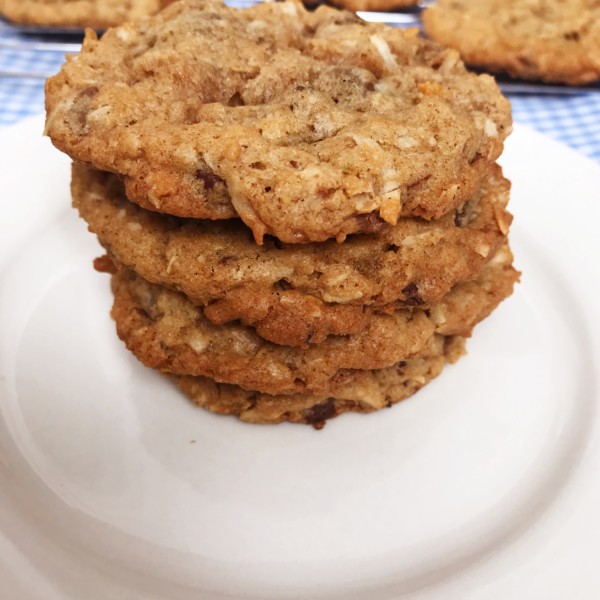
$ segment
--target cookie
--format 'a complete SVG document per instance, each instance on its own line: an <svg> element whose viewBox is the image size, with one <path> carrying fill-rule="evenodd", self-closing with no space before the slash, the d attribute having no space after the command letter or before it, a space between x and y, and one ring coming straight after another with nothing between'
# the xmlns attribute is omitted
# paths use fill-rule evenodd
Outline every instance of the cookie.
<svg viewBox="0 0 600 600"><path fill-rule="evenodd" d="M259 246L254 243L248 229L239 221L215 222L172 218L145 210L127 201L122 186L116 177L75 163L72 178L73 203L117 263L132 269L148 280L181 291L204 309L205 316L217 325L238 320L255 327L261 337L280 344L300 346L322 342L329 335L355 334L367 327L373 312L389 309L388 305L428 307L441 299L455 283L476 278L482 266L504 241L511 219L506 209L510 184L503 178L499 166L492 169L475 195L460 208L436 221L427 221L417 218L404 218L381 234L350 236L342 245L332 241L301 245L286 245L273 240Z"/></svg>
<svg viewBox="0 0 600 600"><path fill-rule="evenodd" d="M416 6L418 4L418 0L331 0L331 4L347 10L356 11L389 11ZM309 2L305 2L305 4L309 4Z"/></svg>
<svg viewBox="0 0 600 600"><path fill-rule="evenodd" d="M459 284L430 310L402 309L388 315L375 315L365 330L357 335L331 338L306 350L272 344L259 337L253 329L239 324L216 326L203 317L201 310L181 294L148 282L132 271L122 270L113 276L114 303L112 313L120 337L141 362L150 367L169 373L205 376L220 382L236 384L246 389L273 394L307 392L322 394L330 392L333 384L341 378L351 377L353 371L382 368L407 359L429 356L437 337L451 335L469 336L473 326L492 311L498 303L510 294L517 276L511 265L513 257L505 246L483 269L478 281Z"/></svg>
<svg viewBox="0 0 600 600"><path fill-rule="evenodd" d="M420 38L417 32L364 21L352 14L323 6L311 13L295 1L265 3L243 10L229 8L214 0L186 0L173 4L151 19L110 30L100 39L88 32L81 54L72 58L46 85L47 132L55 145L76 159L122 176L128 198L147 208L177 216L216 219L238 216L250 227L259 245L268 233L289 244L343 238L350 233L375 231L407 214L436 219L463 203L475 192L482 178L500 153L511 126L510 106L491 77L467 73L456 52Z"/></svg>
<svg viewBox="0 0 600 600"><path fill-rule="evenodd" d="M275 424L285 421L310 424L320 430L327 420L346 412L369 413L392 405L412 395L441 372L446 362L455 363L464 353L464 338L457 336L444 337L440 335L430 357L403 361L381 370L359 372L351 381L338 383L326 397L308 394L272 395L249 391L234 385L220 384L208 378L187 376L171 376L181 391L199 406L222 415L236 415L243 421L252 423Z"/></svg>
<svg viewBox="0 0 600 600"><path fill-rule="evenodd" d="M514 77L575 85L585 84L600 79L600 3L596 0L441 0L423 13L423 24L428 35L433 39L457 49L467 64L495 72L506 72Z"/></svg>
<svg viewBox="0 0 600 600"><path fill-rule="evenodd" d="M67 28L79 28L90 27L98 29L103 29L153 14L174 0L0 0L0 14L10 21L17 24Z"/></svg>

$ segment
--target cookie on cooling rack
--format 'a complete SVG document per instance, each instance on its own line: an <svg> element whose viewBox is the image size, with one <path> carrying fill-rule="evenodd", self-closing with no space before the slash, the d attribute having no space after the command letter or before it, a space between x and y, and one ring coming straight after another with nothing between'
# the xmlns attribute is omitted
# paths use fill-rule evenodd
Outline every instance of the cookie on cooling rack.
<svg viewBox="0 0 600 600"><path fill-rule="evenodd" d="M0 14L15 24L45 27L66 28L80 28L91 27L97 29L104 29L132 20L148 16L155 13L174 0L0 0Z"/></svg>
<svg viewBox="0 0 600 600"><path fill-rule="evenodd" d="M458 50L465 62L476 67L495 72L505 72L514 77L575 85L584 84L600 79L600 3L596 0L441 0L423 13L423 21L426 32L431 38Z"/></svg>

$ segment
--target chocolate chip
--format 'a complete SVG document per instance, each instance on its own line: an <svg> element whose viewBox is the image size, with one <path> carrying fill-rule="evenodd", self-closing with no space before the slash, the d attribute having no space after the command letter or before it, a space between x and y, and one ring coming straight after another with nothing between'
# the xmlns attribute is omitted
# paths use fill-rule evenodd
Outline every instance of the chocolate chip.
<svg viewBox="0 0 600 600"><path fill-rule="evenodd" d="M284 278L279 280L275 283L275 287L281 290L286 291L292 289L292 285L289 281Z"/></svg>
<svg viewBox="0 0 600 600"><path fill-rule="evenodd" d="M313 337L315 333L315 331L313 327L311 326L309 326L307 334L304 340L304 344L309 344Z"/></svg>
<svg viewBox="0 0 600 600"><path fill-rule="evenodd" d="M580 40L580 36L579 32L575 31L571 31L573 32L568 32L563 35L564 39L568 41L578 41Z"/></svg>
<svg viewBox="0 0 600 600"><path fill-rule="evenodd" d="M320 187L318 188L317 189L317 194L321 199L325 200L330 198L335 192L335 188L324 188Z"/></svg>
<svg viewBox="0 0 600 600"><path fill-rule="evenodd" d="M305 417L306 423L316 426L321 425L320 429L325 421L336 415L335 406L335 401L333 398L329 398L328 400L320 404L317 404L307 411Z"/></svg>
<svg viewBox="0 0 600 600"><path fill-rule="evenodd" d="M99 92L99 88L96 86L91 86L81 91L78 97L80 98L85 97L93 97Z"/></svg>
<svg viewBox="0 0 600 600"><path fill-rule="evenodd" d="M390 252L397 253L400 247L395 244L390 244L386 246L385 250L386 252Z"/></svg>
<svg viewBox="0 0 600 600"><path fill-rule="evenodd" d="M365 233L379 233L386 227L386 223L380 218L378 212L374 212L370 213L356 216L355 218L358 224L358 232Z"/></svg>
<svg viewBox="0 0 600 600"><path fill-rule="evenodd" d="M350 369L340 369L333 375L331 379L331 383L337 385L341 385L350 381L353 379L356 373L356 370Z"/></svg>
<svg viewBox="0 0 600 600"><path fill-rule="evenodd" d="M228 102L228 106L233 107L239 106L243 106L244 102L239 92L235 92Z"/></svg>
<svg viewBox="0 0 600 600"><path fill-rule="evenodd" d="M219 261L218 261L220 265L225 265L229 264L234 261L235 261L236 257L232 255L227 255L219 258Z"/></svg>
<svg viewBox="0 0 600 600"><path fill-rule="evenodd" d="M205 171L200 170L196 171L196 178L202 181L206 190L210 190L218 183L224 183L224 180L212 171Z"/></svg>
<svg viewBox="0 0 600 600"><path fill-rule="evenodd" d="M140 316L143 320L147 322L152 320L152 316L150 312L149 311L142 307L135 307L134 311L136 312L138 316Z"/></svg>
<svg viewBox="0 0 600 600"><path fill-rule="evenodd" d="M415 306L424 305L424 300L420 297L418 286L414 283L409 283L406 287L402 289L402 293L406 296L405 300L402 303L407 306Z"/></svg>
<svg viewBox="0 0 600 600"><path fill-rule="evenodd" d="M482 154L479 152L475 152L475 153L469 160L468 164L471 166L480 161L484 158Z"/></svg>

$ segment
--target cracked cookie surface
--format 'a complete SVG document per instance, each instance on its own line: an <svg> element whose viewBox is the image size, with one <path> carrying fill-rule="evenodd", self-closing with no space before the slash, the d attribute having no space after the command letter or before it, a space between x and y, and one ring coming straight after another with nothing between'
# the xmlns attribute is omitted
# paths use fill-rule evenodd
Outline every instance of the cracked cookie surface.
<svg viewBox="0 0 600 600"><path fill-rule="evenodd" d="M405 217L381 234L349 236L342 245L334 241L301 245L288 245L272 240L260 246L255 245L248 229L240 221L216 222L172 218L142 209L125 198L122 186L116 177L80 164L73 164L72 202L116 263L132 269L148 280L183 292L204 310L205 317L218 325L238 320L255 327L260 336L279 344L302 346L321 342L329 335L357 334L367 327L374 313L405 306L428 307L441 299L457 282L475 279L485 263L505 240L512 219L506 209L510 185L497 166L492 169L475 195L460 208L436 221Z"/></svg>
<svg viewBox="0 0 600 600"><path fill-rule="evenodd" d="M596 0L441 0L424 12L422 17L426 32L433 39L457 49L468 64L496 72L506 72L513 77L576 85L588 83L600 79L600 2Z"/></svg>
<svg viewBox="0 0 600 600"><path fill-rule="evenodd" d="M147 208L177 216L217 219L242 217L260 244L268 233L290 244L344 237L350 233L374 231L406 214L436 219L471 197L500 152L511 125L510 106L490 76L467 73L456 52L419 38L418 32L363 21L354 14L324 7L309 13L297 2L266 3L242 10L229 8L215 1L186 0L173 4L153 18L110 30L99 40L88 34L81 53L70 60L46 85L47 132L56 146L76 159L122 176L128 198Z"/></svg>

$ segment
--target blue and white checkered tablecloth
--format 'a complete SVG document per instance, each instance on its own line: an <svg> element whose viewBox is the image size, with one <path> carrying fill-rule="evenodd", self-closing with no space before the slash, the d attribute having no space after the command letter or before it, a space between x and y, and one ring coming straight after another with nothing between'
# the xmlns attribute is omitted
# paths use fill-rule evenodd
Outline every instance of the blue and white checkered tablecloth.
<svg viewBox="0 0 600 600"><path fill-rule="evenodd" d="M64 60L64 50L50 49L47 38L18 32L0 19L0 127L15 123L27 116L42 113L44 109L44 84L42 78L6 77L7 73L27 73L50 74L58 71ZM585 91L571 95L549 95L543 94L509 95L513 108L514 121L528 125L600 162L600 87L590 91ZM73 37L52 36L51 44L74 43ZM22 47L24 41L32 49L14 48L15 44ZM36 49L33 44L43 44L43 49Z"/></svg>

